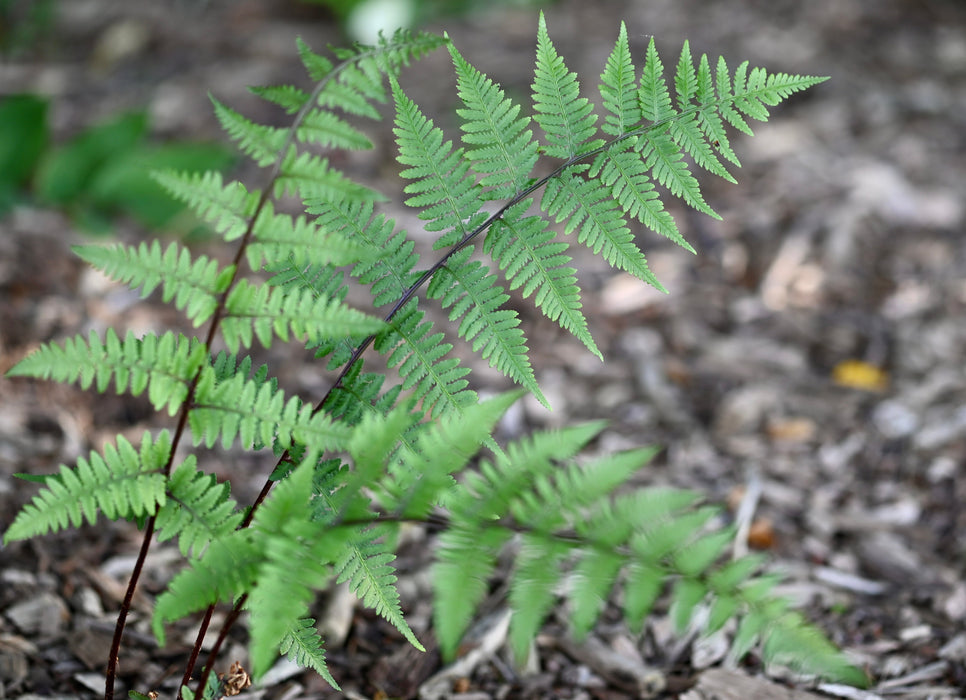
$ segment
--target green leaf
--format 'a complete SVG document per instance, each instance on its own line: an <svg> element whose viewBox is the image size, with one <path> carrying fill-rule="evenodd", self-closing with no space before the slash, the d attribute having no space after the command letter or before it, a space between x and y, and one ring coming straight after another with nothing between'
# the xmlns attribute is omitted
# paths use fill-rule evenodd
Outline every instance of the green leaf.
<svg viewBox="0 0 966 700"><path fill-rule="evenodd" d="M50 152L41 163L35 182L37 194L44 201L56 204L65 204L75 201L83 194L87 192L96 173L113 159L123 157L138 145L147 133L147 115L142 112L128 112L120 115L102 124L89 128L66 144Z"/></svg>

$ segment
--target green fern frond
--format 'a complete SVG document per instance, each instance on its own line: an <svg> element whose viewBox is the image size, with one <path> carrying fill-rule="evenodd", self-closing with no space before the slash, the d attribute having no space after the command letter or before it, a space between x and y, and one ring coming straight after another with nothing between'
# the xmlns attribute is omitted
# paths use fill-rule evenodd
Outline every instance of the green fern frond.
<svg viewBox="0 0 966 700"><path fill-rule="evenodd" d="M292 85L282 84L284 85L260 86L252 86L248 88L251 93L267 101L280 107L289 115L294 115L305 106L309 99L309 94L304 90Z"/></svg>
<svg viewBox="0 0 966 700"><path fill-rule="evenodd" d="M283 638L279 646L279 652L287 657L294 663L303 668L310 668L314 670L337 691L342 690L331 674L325 660L325 654L321 636L315 628L315 618L303 618L296 621Z"/></svg>
<svg viewBox="0 0 966 700"><path fill-rule="evenodd" d="M384 101L385 92L382 83L382 74L393 75L411 62L445 44L449 40L436 35L399 29L389 38L381 37L376 46L358 45L350 49L334 49L335 56L342 63L335 65L326 58L315 53L302 41L298 40L298 50L312 80L323 83L317 95L318 107L329 108L334 107L348 113L379 120L379 113L371 103Z"/></svg>
<svg viewBox="0 0 966 700"><path fill-rule="evenodd" d="M669 614L673 628L678 634L683 634L688 628L694 615L694 611L707 595L707 588L701 580L693 578L681 577L672 585Z"/></svg>
<svg viewBox="0 0 966 700"><path fill-rule="evenodd" d="M656 49L654 38L652 36L647 47L638 95L641 111L642 119L653 124L662 124L671 121L676 115L673 109L669 90L663 75L663 65Z"/></svg>
<svg viewBox="0 0 966 700"><path fill-rule="evenodd" d="M162 431L155 440L145 431L139 450L120 435L117 439L117 446L105 445L103 453L91 452L89 459L79 458L75 469L62 464L58 475L46 479L45 486L18 514L4 535L4 543L24 539L70 527L78 527L85 521L95 524L99 511L111 520L128 519L149 515L166 502L164 468L172 450L168 431Z"/></svg>
<svg viewBox="0 0 966 700"><path fill-rule="evenodd" d="M373 216L373 204L369 202L351 202L344 200L333 201L320 198L309 204L308 211L317 216L318 225L332 234L362 247L367 253L361 261L354 266L351 274L364 284L370 285L374 305L378 307L393 303L400 299L420 276L413 270L420 257L414 251L414 244L403 231L395 231L395 222L381 214Z"/></svg>
<svg viewBox="0 0 966 700"><path fill-rule="evenodd" d="M623 146L614 146L597 160L590 172L590 178L599 178L600 182L611 188L610 195L620 206L624 214L640 221L652 230L666 237L690 252L695 253L694 249L681 235L672 216L664 207L663 203L648 174L648 166L634 150L622 150Z"/></svg>
<svg viewBox="0 0 966 700"><path fill-rule="evenodd" d="M530 489L535 481L556 472L558 461L572 457L603 428L603 423L597 422L558 431L544 432L510 444L503 455L499 455L495 460L484 460L478 471L465 474L462 486L447 502L456 522L479 526L490 520L503 518L508 514L513 500Z"/></svg>
<svg viewBox="0 0 966 700"><path fill-rule="evenodd" d="M73 246L73 251L84 260L110 277L133 288L142 287L142 296L146 297L158 286L162 286L162 302L172 302L177 309L183 310L196 327L208 320L215 311L218 295L225 291L234 271L231 266L220 270L217 262L203 255L193 258L188 250L172 242L163 253L159 242L155 240L149 245L143 242L137 247L116 244L108 246Z"/></svg>
<svg viewBox="0 0 966 700"><path fill-rule="evenodd" d="M483 250L499 263L511 290L523 287L521 293L524 299L535 293L534 303L546 316L579 339L591 352L603 359L590 333L586 320L581 311L580 293L575 274L576 270L568 265L572 259L566 253L568 246L565 242L557 241L555 233L549 229L546 221L540 217L523 215L533 202L530 198L510 208L493 226L485 240Z"/></svg>
<svg viewBox="0 0 966 700"><path fill-rule="evenodd" d="M446 357L452 348L451 344L444 342L444 333L431 333L433 326L431 321L424 321L425 312L419 309L418 300L414 299L405 305L390 323L390 327L380 333L374 341L374 349L385 355L388 367L396 368L402 380L402 389L410 392L414 399L421 402L425 410L433 419L454 413L458 414L476 402L476 393L468 389L468 382L465 378L470 370L462 365L457 357Z"/></svg>
<svg viewBox="0 0 966 700"><path fill-rule="evenodd" d="M237 437L245 447L277 444L286 449L297 443L309 445L317 452L340 449L346 445L350 431L348 427L340 425L294 396L286 400L285 393L269 382L262 382L237 374L226 380L218 382L214 369L205 368L200 375L195 394L195 407L189 416L189 425L196 443L203 443L210 447L220 438L223 446L227 448Z"/></svg>
<svg viewBox="0 0 966 700"><path fill-rule="evenodd" d="M437 420L419 433L414 450L399 452L399 459L393 462L379 488L376 497L380 505L385 511L406 519L424 519L437 502L452 495L451 491L455 482L452 475L462 469L487 441L493 428L506 411L520 397L521 391L505 393L467 407L462 414L447 415Z"/></svg>
<svg viewBox="0 0 966 700"><path fill-rule="evenodd" d="M406 621L400 608L399 594L395 586L396 578L394 569L390 564L396 557L387 546L385 528L374 527L361 532L349 541L334 565L334 569L338 576L337 583L348 582L350 589L362 602L391 624L415 647L421 651L425 651Z"/></svg>
<svg viewBox="0 0 966 700"><path fill-rule="evenodd" d="M587 549L580 553L580 557L568 581L568 589L567 593L571 608L570 613L570 632L579 640L586 636L599 618L625 562L623 558L614 552L603 549Z"/></svg>
<svg viewBox="0 0 966 700"><path fill-rule="evenodd" d="M699 184L692 174L678 145L670 135L664 133L656 134L646 132L637 144L639 155L643 160L647 169L652 173L653 177L673 195L679 197L690 206L716 219L722 219L705 201L701 193Z"/></svg>
<svg viewBox="0 0 966 700"><path fill-rule="evenodd" d="M223 104L213 96L208 96L214 107L215 114L223 129L236 144L240 151L251 158L258 166L264 167L274 163L287 140L288 133L286 129L258 124Z"/></svg>
<svg viewBox="0 0 966 700"><path fill-rule="evenodd" d="M789 668L796 673L830 679L860 688L868 687L869 677L849 662L847 658L815 627L807 622L800 613L791 612L774 620L764 631L764 639L762 645L762 655L768 664L781 665Z"/></svg>
<svg viewBox="0 0 966 700"><path fill-rule="evenodd" d="M649 269L644 255L637 246L622 214L620 207L611 197L609 192L594 182L577 175L589 166L577 166L548 182L540 203L541 209L558 222L566 221L565 233L569 234L576 230L579 242L591 249L595 254L599 254L613 267L623 270L662 291L666 291Z"/></svg>
<svg viewBox="0 0 966 700"><path fill-rule="evenodd" d="M367 150L372 148L372 143L365 135L331 112L319 110L309 110L296 130L296 136L299 141L305 143L312 143L323 148L333 148L351 150Z"/></svg>
<svg viewBox="0 0 966 700"><path fill-rule="evenodd" d="M313 491L312 487L314 458L303 462L278 484L255 515L252 525L255 535L263 545L262 558L246 605L251 613L251 649L252 675L258 677L264 674L274 661L282 642L286 639L296 621L304 617L314 591L321 590L332 576L330 564L338 558L352 534L348 528L331 528L321 531L319 523L312 521L309 504Z"/></svg>
<svg viewBox="0 0 966 700"><path fill-rule="evenodd" d="M563 543L551 540L542 534L524 535L520 550L516 555L510 584L509 603L513 614L510 621L509 644L515 659L522 665L527 659L530 646L541 626L556 602L556 587L561 577L561 567L571 548Z"/></svg>
<svg viewBox="0 0 966 700"><path fill-rule="evenodd" d="M501 307L510 298L497 283L497 278L479 261L470 259L472 248L465 248L450 257L447 265L436 272L427 289L428 296L439 300L443 309L449 309L449 321L459 321L458 334L471 344L472 349L497 370L535 395L541 403L549 408L549 404L539 388L527 353L526 340L521 329L519 316L514 310Z"/></svg>
<svg viewBox="0 0 966 700"><path fill-rule="evenodd" d="M307 205L318 199L325 199L334 201L345 200L352 202L368 202L381 201L386 198L376 191L352 180L331 166L327 159L309 152L300 152L293 146L282 161L278 175L275 179L274 194L277 198L296 193Z"/></svg>
<svg viewBox="0 0 966 700"><path fill-rule="evenodd" d="M97 393L104 393L113 378L117 392L129 391L135 397L147 390L149 399L155 410L167 409L170 416L175 414L187 396L188 384L197 371L207 360L207 351L199 341L169 332L160 337L150 334L138 339L129 331L122 342L112 329L107 329L103 343L93 329L86 341L79 335L64 342L63 347L53 344L42 345L8 371L8 376L27 376L63 382L78 382L84 390L94 384Z"/></svg>
<svg viewBox="0 0 966 700"><path fill-rule="evenodd" d="M671 134L674 139L691 157L697 165L731 183L737 182L724 167L713 150L716 141L720 147L720 140L713 136L702 124L700 112L694 112L691 102L697 98L700 104L701 99L698 95L700 86L699 78L694 66L689 43L685 41L678 61L675 78L676 103L680 118L673 121L671 125ZM707 93L702 91L702 97L706 97ZM707 65L705 56L703 64Z"/></svg>
<svg viewBox="0 0 966 700"><path fill-rule="evenodd" d="M250 530L236 530L212 541L199 558L193 560L188 568L183 569L173 578L164 592L156 599L152 619L152 630L160 645L165 643L164 623L177 620L220 601L229 601L251 589L257 578L259 565L264 557Z"/></svg>
<svg viewBox="0 0 966 700"><path fill-rule="evenodd" d="M288 342L289 333L315 343L331 338L364 337L384 328L384 322L345 305L338 299L318 298L310 288L292 292L268 285L257 285L241 279L230 293L226 302L226 316L222 324L222 332L226 344L232 352L236 352L239 346L250 347L255 337L265 347L270 347L275 337Z"/></svg>
<svg viewBox="0 0 966 700"><path fill-rule="evenodd" d="M264 264L276 264L283 260L290 260L294 265L303 266L308 264L341 266L359 261L366 253L363 248L325 228L317 221L275 212L271 202L267 202L259 214L253 228L255 239L246 249L251 269L261 270Z"/></svg>
<svg viewBox="0 0 966 700"><path fill-rule="evenodd" d="M313 51L309 45L300 37L296 38L296 46L298 54L310 78L313 82L317 82L327 78L334 68L334 64L327 58Z"/></svg>
<svg viewBox="0 0 966 700"><path fill-rule="evenodd" d="M406 167L399 176L413 181L403 189L410 197L405 201L408 206L422 209L417 216L426 222L425 229L432 232L445 232L436 241L435 248L439 249L465 240L488 217L481 209L480 189L470 171L469 162L460 148L454 149L450 140L445 142L442 130L435 126L393 80L391 84L396 106L396 115L394 131L399 151L397 161Z"/></svg>
<svg viewBox="0 0 966 700"><path fill-rule="evenodd" d="M463 142L467 145L466 157L470 159L474 172L484 175L479 183L486 190L482 197L488 200L510 198L523 190L530 180L531 172L538 158L538 144L527 127L530 121L529 117L518 117L520 106L506 98L502 89L472 66L450 44L448 47L453 60L458 78L458 93L465 107L456 111L462 119Z"/></svg>
<svg viewBox="0 0 966 700"><path fill-rule="evenodd" d="M229 496L230 488L227 482L219 484L213 475L206 474L197 470L197 460L194 455L190 455L173 470L166 486L169 498L158 511L156 521L157 539L161 542L177 537L179 549L184 556L199 556L212 541L233 531L242 522L242 514L237 510L236 503Z"/></svg>
<svg viewBox="0 0 966 700"><path fill-rule="evenodd" d="M221 174L217 171L210 171L203 173L179 173L169 171L152 173L154 179L174 197L184 202L202 219L212 225L215 231L224 237L227 242L241 237L248 229L250 221L257 208L259 196L257 191L249 192L241 182L233 181L227 185L223 184Z"/></svg>
<svg viewBox="0 0 966 700"><path fill-rule="evenodd" d="M483 601L489 589L489 581L497 567L497 555L513 534L508 531L495 528L486 529L463 527L454 522L453 526L440 533L432 572L433 592L433 628L444 659L454 659L461 639L472 621L475 611Z"/></svg>
<svg viewBox="0 0 966 700"><path fill-rule="evenodd" d="M636 69L633 63L629 46L626 26L622 21L618 38L614 48L608 58L599 88L604 108L608 111L601 129L604 133L619 138L626 134L641 121L642 117L637 91Z"/></svg>
<svg viewBox="0 0 966 700"><path fill-rule="evenodd" d="M597 117L589 100L579 96L579 82L576 73L568 71L563 59L557 52L550 39L542 11L539 20L534 81L532 86L533 94L534 117L544 133L546 155L553 157L569 160L598 148L603 142L598 139L590 140L596 133L595 125Z"/></svg>

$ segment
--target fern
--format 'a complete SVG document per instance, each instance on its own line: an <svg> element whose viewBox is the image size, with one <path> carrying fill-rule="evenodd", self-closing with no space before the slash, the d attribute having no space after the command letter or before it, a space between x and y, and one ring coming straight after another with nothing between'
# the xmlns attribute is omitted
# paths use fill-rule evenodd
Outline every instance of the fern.
<svg viewBox="0 0 966 700"><path fill-rule="evenodd" d="M60 472L45 479L45 487L16 517L5 534L6 539L23 539L47 532L81 525L83 521L94 524L100 512L110 519L131 519L149 514L166 503L165 478L159 471L169 456L171 448L170 437L167 432L162 432L155 441L145 432L139 451L120 435L117 440L117 446L107 445L102 453L92 452L89 459L80 458L75 469L61 465Z"/></svg>
<svg viewBox="0 0 966 700"><path fill-rule="evenodd" d="M648 448L582 461L578 454L602 429L600 422L532 436L501 447L492 434L519 392L481 400L455 347L460 344L544 403L518 312L507 305L513 291L600 357L582 306L569 235L611 265L659 288L631 227L632 220L692 251L664 206L666 193L713 217L692 167L734 182L723 161L739 165L726 128L751 133L747 120L767 120L769 107L822 80L739 67L732 73L723 60L694 59L685 43L670 84L653 40L638 75L623 24L600 77L601 115L554 46L540 16L530 108L515 101L443 38L400 32L373 45L334 50L334 61L299 40L296 48L315 87L267 86L252 91L293 117L287 128L259 124L212 98L215 115L240 150L269 173L263 189L225 181L219 173L156 173L156 179L233 247L233 264L224 265L177 244L76 248L83 259L146 295L156 289L195 326L206 325L205 336L96 334L43 345L10 370L11 374L147 394L156 410L179 416L175 431L145 436L139 450L122 439L50 477L5 533L8 542L107 517L132 519L145 528L145 543L128 591L132 594L151 538L176 539L187 564L157 599L151 627L162 642L166 623L219 604L232 605L225 632L243 611L249 611L252 669L257 677L282 653L335 683L308 609L316 593L339 581L419 649L395 586L394 552L401 523L431 524L440 531L433 577L435 631L446 659L453 657L504 551L515 553L509 581L510 646L521 660L550 611L563 603L575 636L588 634L609 600L616 600L635 631L663 595L681 632L705 609L708 632L739 619L732 654L737 659L757 647L766 659L805 672L861 684L864 680L820 634L773 592L777 578L762 574L759 557L724 562L723 553L735 535L697 493L670 489L624 487L654 452ZM422 261L409 234L376 207L385 197L334 168L331 150L371 148L360 120L380 118L382 104L391 104L407 204L434 236L434 259ZM408 63L445 44L455 69L462 145L455 145L403 90L395 76ZM249 508L238 507L225 484L198 468L198 453L173 462L188 437L197 445L240 445L269 459L263 495ZM293 395L243 353L256 342L265 347L295 339L338 376L315 400ZM222 635L192 692L193 660L185 670L182 696L214 694L218 684L209 682ZM306 213L292 216L278 199L295 195ZM363 289L370 313L346 304ZM428 305L440 306L449 322L436 326ZM112 697L117 658L111 658L106 696Z"/></svg>
<svg viewBox="0 0 966 700"><path fill-rule="evenodd" d="M286 655L296 664L304 668L310 668L316 671L327 682L337 690L341 689L329 671L325 659L325 655L321 637L314 628L315 620L311 618L304 618L297 621L280 643L279 652Z"/></svg>

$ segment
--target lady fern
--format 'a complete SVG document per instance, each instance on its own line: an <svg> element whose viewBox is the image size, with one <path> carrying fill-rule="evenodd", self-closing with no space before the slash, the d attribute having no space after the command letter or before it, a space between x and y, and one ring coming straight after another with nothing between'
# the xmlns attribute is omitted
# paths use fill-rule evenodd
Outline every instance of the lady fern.
<svg viewBox="0 0 966 700"><path fill-rule="evenodd" d="M441 531L434 574L436 633L445 656L452 659L506 547L516 550L510 579L511 647L522 659L547 614L564 596L575 636L587 634L616 589L629 626L636 629L665 592L673 621L683 631L703 606L711 631L740 618L733 654L741 657L759 641L764 656L812 673L859 683L864 680L825 639L772 593L776 579L756 576L760 559L722 560L733 532L715 525L716 511L690 491L620 488L652 455L640 449L580 464L576 455L603 427L597 424L538 434L501 448L492 434L518 392L480 401L452 347L459 341L544 403L518 313L505 305L514 289L600 357L581 306L569 235L612 265L660 288L635 240L630 218L691 250L663 205L662 191L714 217L691 170L694 165L733 182L721 159L738 164L724 125L750 133L746 119L767 120L769 107L823 79L712 65L704 55L696 66L685 43L670 87L653 40L638 75L623 25L601 76L602 120L553 45L540 16L531 110L525 110L443 38L400 32L374 46L335 50L335 63L299 41L296 47L315 87L271 86L253 92L295 117L288 129L259 125L214 99L215 114L240 150L269 171L263 190L223 180L219 174L158 173L156 178L233 246L234 260L226 266L173 245L79 247L77 253L107 274L148 294L156 288L196 326L207 324L204 337L95 335L43 346L12 369L10 374L45 378L148 394L154 408L179 416L175 430L145 437L139 450L123 440L52 476L4 535L7 542L105 516L143 523L146 542L128 590L133 593L151 537L176 538L187 565L157 600L152 625L162 641L166 622L207 610L180 692L185 696L213 606L225 602L233 608L196 686L212 694L211 669L228 629L244 609L250 613L251 669L259 676L281 652L334 682L309 610L316 593L340 581L421 649L400 605L393 562L398 529L402 523L431 523ZM436 259L422 264L410 236L374 206L385 198L335 169L326 152L371 146L355 121L379 117L378 104L390 101L408 205L435 237ZM445 44L455 69L463 145L455 145L405 93L395 75L409 62ZM264 453L272 465L260 497L244 511L191 454L175 468L173 456L188 435L196 445L235 445ZM339 375L315 403L288 394L240 350L296 337ZM367 288L375 314L358 311L344 303L351 286ZM124 604L109 664L106 698L110 698L128 604ZM295 194L306 214L292 217L273 202ZM448 314L449 324L439 328L426 310L430 299ZM216 337L229 349L215 354Z"/></svg>

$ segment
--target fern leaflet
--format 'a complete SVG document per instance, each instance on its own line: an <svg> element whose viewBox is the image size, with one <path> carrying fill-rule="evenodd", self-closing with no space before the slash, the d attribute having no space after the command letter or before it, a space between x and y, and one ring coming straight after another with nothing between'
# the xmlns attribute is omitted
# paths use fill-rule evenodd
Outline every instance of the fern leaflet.
<svg viewBox="0 0 966 700"><path fill-rule="evenodd" d="M217 262L202 255L193 259L189 251L172 242L162 254L160 242L155 240L149 245L143 242L136 248L117 244L109 246L74 246L73 250L83 259L113 279L128 284L133 288L142 287L142 296L147 297L159 284L162 288L162 300L167 303L174 300L174 306L180 310L185 310L187 316L196 327L208 320L214 312L217 305L217 296L226 290L234 271L230 266L220 270Z"/></svg>
<svg viewBox="0 0 966 700"><path fill-rule="evenodd" d="M64 382L77 381L84 390L93 384L99 393L104 393L113 378L118 393L128 390L135 397L147 390L150 402L158 412L166 407L170 416L175 414L187 396L187 384L207 359L206 349L199 341L168 332L161 336L148 335L138 340L130 330L122 341L111 328L107 330L103 343L92 329L87 341L80 336L65 341L62 348L55 344L45 344L22 360L7 373L11 376L28 376Z"/></svg>
<svg viewBox="0 0 966 700"><path fill-rule="evenodd" d="M70 527L79 527L83 521L94 524L100 511L111 520L130 519L151 514L166 501L165 480L162 470L170 455L171 443L167 431L162 431L155 440L145 431L139 450L120 435L117 439L117 446L106 445L102 454L91 452L89 459L79 458L75 469L62 464L59 473L45 479L45 487L19 513L4 535L4 543Z"/></svg>
<svg viewBox="0 0 966 700"><path fill-rule="evenodd" d="M332 676L325 661L325 655L321 637L315 629L315 620L311 618L303 618L296 621L283 638L279 646L279 652L287 656L294 663L303 668L310 668L314 670L337 691L342 690Z"/></svg>
<svg viewBox="0 0 966 700"><path fill-rule="evenodd" d="M463 141L470 148L466 154L475 172L484 175L479 184L485 189L484 199L503 199L511 197L522 191L529 181L531 172L538 158L538 145L527 128L530 120L526 117L518 117L520 107L504 96L504 92L494 82L474 68L450 44L448 48L452 57L458 77L458 91L465 107L456 111L462 119Z"/></svg>
<svg viewBox="0 0 966 700"><path fill-rule="evenodd" d="M233 500L229 498L229 487L227 483L218 484L214 476L197 471L195 455L189 455L172 473L166 485L169 497L158 511L156 523L158 542L177 537L179 549L184 556L199 556L211 541L229 534L241 523L242 517Z"/></svg>

